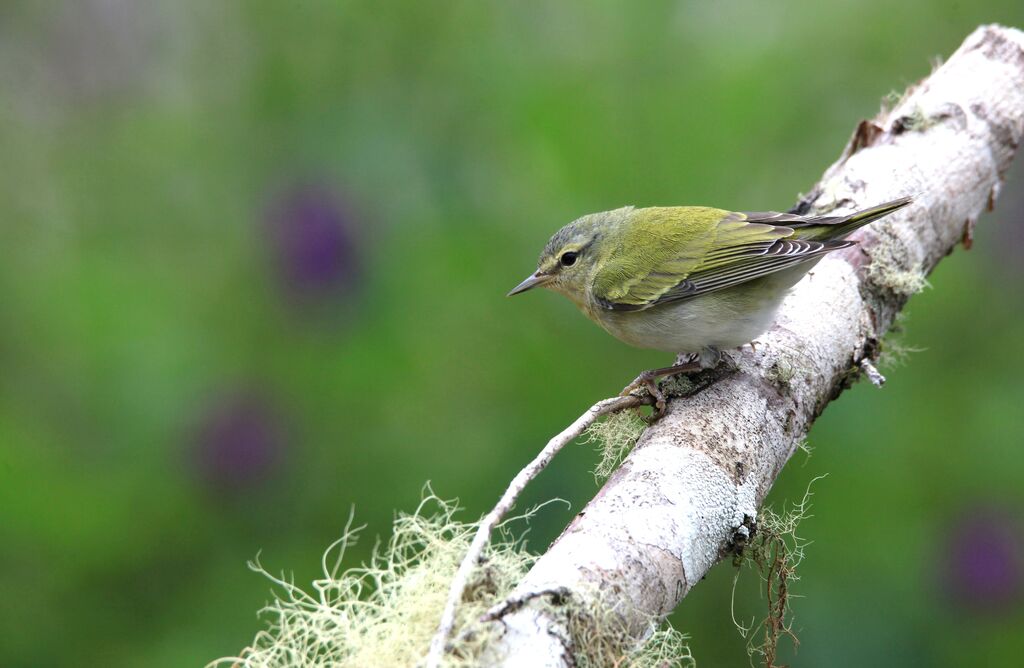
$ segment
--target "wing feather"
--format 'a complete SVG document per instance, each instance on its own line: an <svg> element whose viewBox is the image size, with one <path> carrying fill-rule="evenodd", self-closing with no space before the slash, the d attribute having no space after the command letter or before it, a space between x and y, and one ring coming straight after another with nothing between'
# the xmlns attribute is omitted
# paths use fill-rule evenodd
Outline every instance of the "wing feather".
<svg viewBox="0 0 1024 668"><path fill-rule="evenodd" d="M705 293L730 287L791 267L806 261L820 257L834 250L851 245L853 242L841 241L839 242L824 242L809 244L801 244L799 249L773 250L761 258L740 262L708 271L698 271L686 279L687 287L682 289L682 284L662 295L658 303L683 299ZM780 246L788 242L777 242Z"/></svg>
<svg viewBox="0 0 1024 668"><path fill-rule="evenodd" d="M741 284L816 258L852 243L845 241L821 241L796 238L793 227L777 223L798 223L804 219L788 214L763 213L751 214L721 212L723 216L708 226L705 233L684 238L668 257L655 264L648 271L634 275L627 281L618 284L617 289L595 290L595 297L602 306L611 310L624 311L642 310L663 303L678 301ZM659 210L666 223L670 225L672 219ZM686 210L680 207L678 215L687 215Z"/></svg>

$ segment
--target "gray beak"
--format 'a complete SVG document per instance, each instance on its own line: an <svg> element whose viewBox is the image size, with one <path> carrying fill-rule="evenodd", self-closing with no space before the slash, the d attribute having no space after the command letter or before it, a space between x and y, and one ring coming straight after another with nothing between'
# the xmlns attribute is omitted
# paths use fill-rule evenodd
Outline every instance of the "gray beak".
<svg viewBox="0 0 1024 668"><path fill-rule="evenodd" d="M507 296L512 296L526 291L539 285L542 285L550 280L551 276L546 274L542 274L539 270L527 278L509 292L508 291Z"/></svg>

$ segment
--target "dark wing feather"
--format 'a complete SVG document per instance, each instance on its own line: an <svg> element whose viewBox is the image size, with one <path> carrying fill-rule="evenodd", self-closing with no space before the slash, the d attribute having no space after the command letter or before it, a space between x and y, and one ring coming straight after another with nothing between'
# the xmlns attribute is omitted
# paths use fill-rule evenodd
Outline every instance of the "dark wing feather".
<svg viewBox="0 0 1024 668"><path fill-rule="evenodd" d="M850 219L851 215L835 216L803 216L790 213L768 212L744 212L748 220L752 222L786 226L796 228L814 225L830 225L839 223Z"/></svg>
<svg viewBox="0 0 1024 668"><path fill-rule="evenodd" d="M678 285L664 294L656 303L663 303L682 300L731 287L789 268L812 259L816 259L830 252L854 244L848 241L813 241L790 238L776 240L763 253L756 257L745 257L733 262L728 262L706 270L699 270L694 272Z"/></svg>
<svg viewBox="0 0 1024 668"><path fill-rule="evenodd" d="M835 250L853 245L852 241L820 241L791 238L784 238L771 242L745 245L724 250L715 254L715 266L694 271L683 280L650 303L639 305L615 303L602 300L602 305L606 308L617 311L630 311L641 310L660 304L681 301L748 282L820 257Z"/></svg>

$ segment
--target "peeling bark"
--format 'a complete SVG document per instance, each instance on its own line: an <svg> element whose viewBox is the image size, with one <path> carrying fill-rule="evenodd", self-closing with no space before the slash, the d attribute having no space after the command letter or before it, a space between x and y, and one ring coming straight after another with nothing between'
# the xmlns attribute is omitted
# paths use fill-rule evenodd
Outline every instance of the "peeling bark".
<svg viewBox="0 0 1024 668"><path fill-rule="evenodd" d="M961 242L969 248L974 223L985 209L991 210L1003 177L1024 134L1024 32L993 25L978 28L946 63L908 91L894 108L860 124L842 154L795 211L853 210L911 194L915 204L857 232L859 245L826 257L786 300L772 329L758 340L758 348L735 353L736 368L696 395L670 400L666 416L646 430L635 448L586 508L547 550L513 595L527 601L533 592L566 589L583 601L599 592L604 605L614 604L639 640L652 622L668 614L715 563L740 541L775 479L819 414L864 371L870 374L878 343L923 277ZM572 643L556 607L521 606L500 619L505 632L494 650L495 663L507 667L573 666Z"/></svg>

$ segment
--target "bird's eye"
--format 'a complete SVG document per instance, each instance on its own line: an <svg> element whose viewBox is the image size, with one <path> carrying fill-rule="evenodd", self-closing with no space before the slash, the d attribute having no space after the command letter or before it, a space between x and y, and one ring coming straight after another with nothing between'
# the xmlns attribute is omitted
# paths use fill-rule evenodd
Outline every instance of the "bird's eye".
<svg viewBox="0 0 1024 668"><path fill-rule="evenodd" d="M568 267L574 265L578 257L578 253L570 251L562 254L560 258L560 263L564 266Z"/></svg>

